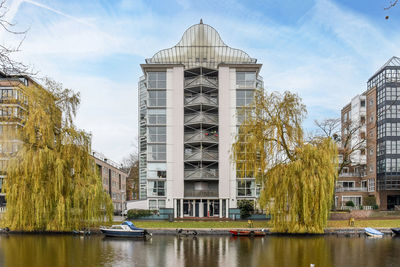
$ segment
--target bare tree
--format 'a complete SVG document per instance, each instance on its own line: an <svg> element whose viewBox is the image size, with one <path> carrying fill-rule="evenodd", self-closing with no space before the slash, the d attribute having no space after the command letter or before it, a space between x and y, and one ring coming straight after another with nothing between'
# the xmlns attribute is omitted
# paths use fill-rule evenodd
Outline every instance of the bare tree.
<svg viewBox="0 0 400 267"><path fill-rule="evenodd" d="M361 136L360 131L361 127L365 125L365 122L356 123L349 120L341 122L341 119L335 118L331 118L329 119L325 119L321 121L314 121L318 129L317 136L320 136L332 138L339 146L339 153L343 159L339 163L338 170L338 174L340 174L345 166L349 166L353 164L352 156L354 155L356 151L361 151L366 149L366 140L365 136Z"/></svg>
<svg viewBox="0 0 400 267"><path fill-rule="evenodd" d="M7 0L2 0L0 3L0 30L4 31L6 35L7 34L16 35L20 36L20 40L15 46L4 44L6 43L0 43L0 70L5 74L9 74L13 75L18 74L33 74L29 72L29 67L21 62L16 61L12 58L12 54L13 54L19 51L22 44L26 36L28 30L20 31L15 30L16 25L7 20L7 14L9 10L6 5Z"/></svg>
<svg viewBox="0 0 400 267"><path fill-rule="evenodd" d="M128 174L126 185L127 200L138 199L139 195L139 161L138 154L134 152L130 154L129 155L129 156L123 159L123 168Z"/></svg>

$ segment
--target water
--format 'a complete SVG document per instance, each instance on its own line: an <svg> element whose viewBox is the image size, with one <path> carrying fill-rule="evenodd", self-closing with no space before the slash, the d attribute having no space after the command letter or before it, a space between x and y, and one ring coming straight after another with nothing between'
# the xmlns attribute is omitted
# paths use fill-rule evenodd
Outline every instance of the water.
<svg viewBox="0 0 400 267"><path fill-rule="evenodd" d="M309 267L311 263L318 267L338 266L342 267L351 266L400 266L400 238L369 239L365 237L343 237L329 236L307 237L290 237L274 236L262 238L236 238L225 236L211 237L197 237L155 236L146 240L109 239L98 236L85 237L61 235L0 235L0 266L15 267L20 266L39 267L64 266L171 266L175 267L184 266L202 267L223 266L239 266L243 267L258 266L302 266Z"/></svg>

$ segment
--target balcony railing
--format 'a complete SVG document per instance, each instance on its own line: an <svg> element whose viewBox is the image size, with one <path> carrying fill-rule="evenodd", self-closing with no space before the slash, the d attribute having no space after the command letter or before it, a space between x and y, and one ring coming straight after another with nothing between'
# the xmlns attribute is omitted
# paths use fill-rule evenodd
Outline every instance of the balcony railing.
<svg viewBox="0 0 400 267"><path fill-rule="evenodd" d="M218 179L218 172L216 169L198 168L199 169L191 170L185 170L184 172L184 176L185 180L200 180L204 179L205 180Z"/></svg>
<svg viewBox="0 0 400 267"><path fill-rule="evenodd" d="M211 124L218 124L218 116L213 114L203 112L199 112L197 113L186 115L184 116L184 120L185 124L194 124L198 123Z"/></svg>
<svg viewBox="0 0 400 267"><path fill-rule="evenodd" d="M184 193L184 197L218 197L218 190L185 190Z"/></svg>
<svg viewBox="0 0 400 267"><path fill-rule="evenodd" d="M218 161L218 152L214 151L210 151L202 149L196 149L195 151L189 152L185 151L185 156L184 154L185 160L192 161Z"/></svg>
<svg viewBox="0 0 400 267"><path fill-rule="evenodd" d="M185 142L218 142L218 136L216 133L212 133L205 131L195 131L197 132L189 133L185 133L184 138Z"/></svg>
<svg viewBox="0 0 400 267"><path fill-rule="evenodd" d="M217 106L218 104L218 99L215 97L210 97L209 95L203 94L198 94L193 97L186 97L185 100L185 105L198 105L200 104Z"/></svg>
<svg viewBox="0 0 400 267"><path fill-rule="evenodd" d="M336 192L368 192L368 188L366 187L337 187L336 190Z"/></svg>
<svg viewBox="0 0 400 267"><path fill-rule="evenodd" d="M353 172L349 173L341 173L340 172L339 177L365 177L366 175L366 173L364 172Z"/></svg>
<svg viewBox="0 0 400 267"><path fill-rule="evenodd" d="M207 76L200 75L193 78L186 78L184 84L185 87L203 86L214 87L218 87L218 82L217 78L207 77L209 76Z"/></svg>

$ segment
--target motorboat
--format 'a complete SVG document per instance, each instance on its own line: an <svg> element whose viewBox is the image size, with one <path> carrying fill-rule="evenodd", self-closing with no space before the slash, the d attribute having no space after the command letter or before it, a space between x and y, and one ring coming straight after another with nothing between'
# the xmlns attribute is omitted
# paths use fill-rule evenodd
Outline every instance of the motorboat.
<svg viewBox="0 0 400 267"><path fill-rule="evenodd" d="M391 228L392 232L397 236L400 236L400 228Z"/></svg>
<svg viewBox="0 0 400 267"><path fill-rule="evenodd" d="M230 233L234 236L252 236L256 237L265 236L266 234L266 233L263 228L262 230L229 230Z"/></svg>
<svg viewBox="0 0 400 267"><path fill-rule="evenodd" d="M384 234L381 232L375 229L368 227L369 228L365 228L365 231L366 235L370 236L371 237L383 237Z"/></svg>
<svg viewBox="0 0 400 267"><path fill-rule="evenodd" d="M100 227L100 231L107 237L131 237L140 238L148 236L146 235L151 235L144 229L135 227L133 223L129 221L124 221L122 224L118 225L113 225L110 227Z"/></svg>

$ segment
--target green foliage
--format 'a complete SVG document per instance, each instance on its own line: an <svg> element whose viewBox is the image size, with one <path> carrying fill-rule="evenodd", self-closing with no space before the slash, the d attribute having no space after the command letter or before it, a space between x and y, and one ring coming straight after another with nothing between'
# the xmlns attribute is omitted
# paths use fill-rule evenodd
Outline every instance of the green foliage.
<svg viewBox="0 0 400 267"><path fill-rule="evenodd" d="M376 204L376 200L375 196L368 196L363 199L365 201L363 201L365 206L375 206Z"/></svg>
<svg viewBox="0 0 400 267"><path fill-rule="evenodd" d="M375 210L379 209L379 206L376 204L371 207Z"/></svg>
<svg viewBox="0 0 400 267"><path fill-rule="evenodd" d="M259 202L261 206L266 207L272 216L273 230L279 232L302 233L323 233L326 226L330 208L332 203L337 163L337 149L335 143L329 138L318 138L305 142L301 125L306 113L306 109L297 95L286 92L282 95L275 93L269 94L260 89L255 95L255 99L252 104L241 111L246 113L246 119L241 125L235 142L232 149L237 170L246 177L255 177L262 186Z"/></svg>
<svg viewBox="0 0 400 267"><path fill-rule="evenodd" d="M355 205L353 201L348 201L345 203L347 207L355 207Z"/></svg>
<svg viewBox="0 0 400 267"><path fill-rule="evenodd" d="M238 207L240 210L240 215L242 219L248 218L254 211L254 205L253 201L249 200L241 200L239 201L238 202Z"/></svg>
<svg viewBox="0 0 400 267"><path fill-rule="evenodd" d="M154 213L155 212L151 210L137 209L129 209L127 213L127 218L130 219L134 219L143 217L147 217L153 215Z"/></svg>
<svg viewBox="0 0 400 267"><path fill-rule="evenodd" d="M63 89L61 85L51 81L46 81L46 89L36 85L21 88L28 99L27 107L28 112L23 118L22 124L24 125L18 132L18 139L23 141L18 151L9 161L7 165L7 176L5 183L7 206L4 223L12 230L35 231L66 231L94 225L99 222L104 220L104 215L108 214L108 219L112 220L112 202L109 196L103 191L102 182L90 153L91 135L75 128L73 121L79 101L79 95L68 89ZM5 132L3 138L10 139Z"/></svg>

